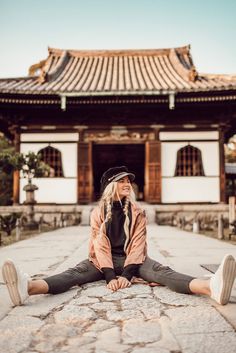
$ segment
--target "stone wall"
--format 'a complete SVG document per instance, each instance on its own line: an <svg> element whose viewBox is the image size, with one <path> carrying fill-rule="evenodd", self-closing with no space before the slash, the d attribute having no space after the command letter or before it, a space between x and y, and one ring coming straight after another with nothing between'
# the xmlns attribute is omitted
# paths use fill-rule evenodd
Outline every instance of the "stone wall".
<svg viewBox="0 0 236 353"><path fill-rule="evenodd" d="M146 209L148 216L154 219L155 218L156 223L162 225L167 225L176 226L186 230L192 231L194 222L198 221L201 230L213 230L217 229L218 219L219 216L223 216L224 226L228 228L229 214L229 206L226 204L207 204L189 205L185 204L177 205L153 205L140 202L141 206ZM35 205L35 220L38 222L41 216L45 222L51 223L56 221L57 225L63 219L67 224L65 225L71 225L80 223L82 215L85 210L90 212L94 205ZM17 206L0 206L0 214L2 215L17 212L27 214L28 210L27 206L23 205Z"/></svg>
<svg viewBox="0 0 236 353"><path fill-rule="evenodd" d="M35 205L34 207L35 215L35 219L38 223L40 221L40 217L45 223L51 224L56 223L57 226L64 222L64 226L67 225L72 225L79 224L81 220L82 208L84 206L74 205ZM5 215L13 213L20 213L23 215L28 215L29 210L28 206L24 205L17 205L15 206L0 206L0 214Z"/></svg>
<svg viewBox="0 0 236 353"><path fill-rule="evenodd" d="M162 225L169 225L178 227L189 231L193 230L194 226L199 227L200 230L216 230L218 225L218 221L219 217L222 217L224 223L224 227L228 227L229 223L229 206L225 204L206 205L202 205L159 205L155 206L156 216L156 223Z"/></svg>

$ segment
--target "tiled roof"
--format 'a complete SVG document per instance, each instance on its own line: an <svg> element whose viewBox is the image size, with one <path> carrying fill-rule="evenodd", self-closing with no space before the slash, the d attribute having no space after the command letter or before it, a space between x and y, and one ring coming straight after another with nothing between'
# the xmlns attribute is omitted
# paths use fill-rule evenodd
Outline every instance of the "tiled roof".
<svg viewBox="0 0 236 353"><path fill-rule="evenodd" d="M127 50L87 51L65 50L55 49L49 48L49 57L29 69L32 76L21 78L0 79L0 93L39 94L46 94L50 95L63 93L80 96L127 95L152 95L173 92L194 92L228 90L236 90L236 76L224 75L205 75L198 74L193 64L189 46L179 48L150 50ZM38 76L34 75L37 70L40 71Z"/></svg>

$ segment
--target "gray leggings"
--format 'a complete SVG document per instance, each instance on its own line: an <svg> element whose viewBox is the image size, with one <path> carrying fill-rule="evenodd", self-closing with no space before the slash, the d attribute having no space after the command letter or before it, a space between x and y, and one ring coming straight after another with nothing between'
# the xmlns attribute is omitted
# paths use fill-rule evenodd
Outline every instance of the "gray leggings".
<svg viewBox="0 0 236 353"><path fill-rule="evenodd" d="M155 282L168 287L172 290L176 292L190 294L192 293L189 287L189 284L194 278L190 276L176 272L169 267L161 264L147 257L143 264L139 266L137 276L149 282ZM62 273L51 276L44 279L47 283L49 287L49 293L56 294L64 292L76 285L81 285L90 282L100 281L104 279L104 275L88 260L84 260L72 268L70 268ZM123 270L125 257L113 257L114 270L117 275L121 275Z"/></svg>

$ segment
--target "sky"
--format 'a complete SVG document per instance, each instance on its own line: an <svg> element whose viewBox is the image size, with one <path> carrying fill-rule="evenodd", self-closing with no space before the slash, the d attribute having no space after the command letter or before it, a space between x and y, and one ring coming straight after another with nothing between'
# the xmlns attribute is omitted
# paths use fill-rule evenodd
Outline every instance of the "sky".
<svg viewBox="0 0 236 353"><path fill-rule="evenodd" d="M78 0L0 0L0 77L19 77L28 75L28 67L46 58L48 54L48 47L67 49L152 49L176 47L191 45L191 51L194 63L198 72L203 73L236 74L236 0L230 0Z"/></svg>

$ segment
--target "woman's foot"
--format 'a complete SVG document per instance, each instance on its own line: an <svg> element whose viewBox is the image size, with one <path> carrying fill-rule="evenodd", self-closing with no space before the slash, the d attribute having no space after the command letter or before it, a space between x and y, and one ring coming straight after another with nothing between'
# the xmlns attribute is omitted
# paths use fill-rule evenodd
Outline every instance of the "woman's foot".
<svg viewBox="0 0 236 353"><path fill-rule="evenodd" d="M230 298L231 292L236 275L236 262L233 256L231 255L225 255L218 269L215 274L211 277L210 282L211 298L215 300L218 304L224 305L228 303Z"/></svg>
<svg viewBox="0 0 236 353"><path fill-rule="evenodd" d="M28 281L30 280L30 276L28 274L24 273L16 266L12 260L7 260L3 265L2 269L2 273L4 281L6 285L11 299L14 306L22 305L29 295L28 292Z"/></svg>

